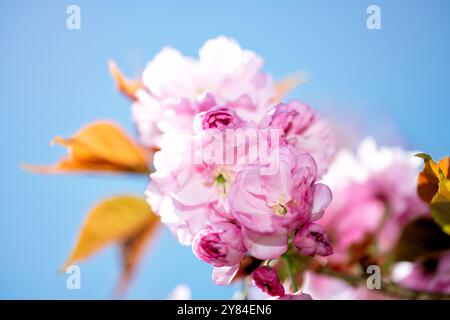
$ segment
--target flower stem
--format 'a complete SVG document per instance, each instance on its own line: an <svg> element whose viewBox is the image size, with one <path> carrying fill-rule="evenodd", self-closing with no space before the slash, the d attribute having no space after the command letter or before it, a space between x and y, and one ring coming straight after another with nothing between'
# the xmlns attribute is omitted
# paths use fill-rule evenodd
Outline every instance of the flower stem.
<svg viewBox="0 0 450 320"><path fill-rule="evenodd" d="M298 291L298 287L294 272L292 269L291 259L290 259L289 255L285 254L284 256L283 254L283 260L285 264L287 272L290 278L292 287L294 291L294 293Z"/></svg>

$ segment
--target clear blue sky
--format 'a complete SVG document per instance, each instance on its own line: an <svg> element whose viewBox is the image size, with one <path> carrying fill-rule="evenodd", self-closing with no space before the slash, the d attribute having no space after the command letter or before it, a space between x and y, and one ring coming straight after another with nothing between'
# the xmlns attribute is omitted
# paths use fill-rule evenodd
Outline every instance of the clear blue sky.
<svg viewBox="0 0 450 320"><path fill-rule="evenodd" d="M82 265L82 290L70 292L65 285L66 277L57 271L68 255L87 210L98 200L115 193L143 193L146 179L30 175L18 169L21 162L53 163L65 152L60 148L49 148L48 143L55 135L69 136L84 124L97 119L114 119L132 132L128 102L116 92L106 66L107 59L114 58L128 75L136 75L146 62L165 45L171 45L192 56L205 40L222 34L236 38L243 46L259 53L266 61L265 69L278 78L297 70L307 70L311 81L291 94L330 114L338 114L342 120L358 118L365 131L386 140L386 134L393 125L411 148L427 151L437 157L450 153L449 125L450 111L450 1L363 0L355 1L149 1L0 1L0 131L2 150L0 161L1 198L0 207L0 298L108 298L119 272L117 250L108 249ZM128 297L142 299L163 298L180 282L191 286L194 298L230 298L236 288L221 288L210 284L210 266L195 259L189 248L180 246L168 232L164 231L154 247L148 251ZM80 5L82 29L73 32L66 29L66 7L70 4ZM381 7L382 30L370 31L366 28L366 9L372 3Z"/></svg>

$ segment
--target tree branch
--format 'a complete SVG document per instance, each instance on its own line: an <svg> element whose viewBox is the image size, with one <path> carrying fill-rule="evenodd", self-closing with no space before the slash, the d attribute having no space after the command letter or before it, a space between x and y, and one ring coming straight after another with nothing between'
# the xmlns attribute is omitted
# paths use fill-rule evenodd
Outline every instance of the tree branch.
<svg viewBox="0 0 450 320"><path fill-rule="evenodd" d="M411 289L406 288L392 282L382 281L381 282L381 287L380 291L387 294L401 298L407 299L422 300L450 300L450 295L442 294L434 292L428 292ZM347 273L342 272L326 267L320 267L315 270L316 273L340 279L344 281L353 286L366 286L366 279L358 276Z"/></svg>

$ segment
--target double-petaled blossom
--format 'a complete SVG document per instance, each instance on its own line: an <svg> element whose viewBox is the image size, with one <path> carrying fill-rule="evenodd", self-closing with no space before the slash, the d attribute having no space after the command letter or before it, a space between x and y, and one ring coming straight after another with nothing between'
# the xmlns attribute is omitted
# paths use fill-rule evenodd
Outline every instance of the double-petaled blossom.
<svg viewBox="0 0 450 320"><path fill-rule="evenodd" d="M177 135L168 143L167 147L156 153L154 159L155 172L151 176L151 182L147 191L149 202L161 216L163 222L167 224L177 235L180 242L187 245L191 243L193 237L209 222L224 219L230 219L228 207L228 195L237 173L249 161L258 161L258 155L253 147L257 147L260 140L267 138L262 135L238 142L234 138L227 140L227 129L237 129L238 124L244 135L249 131L257 133L257 126L247 125L229 108L217 107L196 116L197 129L195 134L185 136Z"/></svg>
<svg viewBox="0 0 450 320"><path fill-rule="evenodd" d="M244 257L246 253L246 249L243 243L242 235L239 226L231 222L224 221L212 224L209 224L195 236L192 246L194 254L200 259L213 265L216 269L213 273L215 282L221 284L227 284L229 279L233 277L238 270L240 262ZM224 272L231 275L225 279L221 276Z"/></svg>
<svg viewBox="0 0 450 320"><path fill-rule="evenodd" d="M350 258L349 253L352 245L364 245L368 236L373 235L372 241L376 241L376 254L385 254L395 245L404 226L420 216L429 215L428 208L419 200L416 189L416 183L421 164L421 160L414 156L415 152L405 151L400 148L378 147L373 139L367 138L359 146L356 153L346 150L339 152L324 179L324 183L330 186L333 193L333 201L327 210L327 214L321 219L320 224L325 227L331 237L334 254L328 257L331 262L340 263L348 262ZM346 299L389 298L365 287L355 288L341 280L330 277L306 272L303 289L312 295L314 299ZM423 278L423 270L417 265L415 272L411 273L410 277L404 280L404 284L416 289L425 289L424 284L429 284L432 277ZM435 273L435 279L439 279L441 273Z"/></svg>
<svg viewBox="0 0 450 320"><path fill-rule="evenodd" d="M316 182L316 166L313 158L307 154L301 154L294 148L290 146L284 146L279 149L279 155L278 164L275 172L265 173L263 169L265 165L254 164L246 167L238 173L235 182L231 187L229 201L232 216L243 226L244 239L251 255L259 259L272 259L277 258L287 250L289 236L295 229L312 220L316 220L322 216L324 210L331 201L331 193L327 186Z"/></svg>
<svg viewBox="0 0 450 320"><path fill-rule="evenodd" d="M327 234L324 229L320 226L313 223L309 223L302 226L297 232L293 240L294 246L298 249L301 254L312 257L316 255L321 256L330 256L333 252L329 238Z"/></svg>
<svg viewBox="0 0 450 320"><path fill-rule="evenodd" d="M327 121L323 119L311 108L307 105L303 104L298 101L293 101L287 104L281 103L274 107L264 118L261 122L261 127L279 128L283 133L283 139L284 143L295 146L300 152L311 154L316 162L319 177L326 173L335 152L335 141L330 126Z"/></svg>
<svg viewBox="0 0 450 320"><path fill-rule="evenodd" d="M407 223L420 216L428 214L427 206L417 197L416 182L421 162L413 153L397 148L384 147L378 148L374 140L369 137L360 144L356 155L349 151L341 151L336 157L324 181L333 191L334 199L327 211L327 215L320 222L332 236L334 253L331 259L342 260L347 259L348 248L353 244L361 243L366 235L375 233L379 251L386 252L395 244L401 230Z"/></svg>
<svg viewBox="0 0 450 320"><path fill-rule="evenodd" d="M136 100L132 107L133 117L140 134L140 139L143 144L150 146L156 145L161 147L161 137L166 133L190 133L192 129L192 121L195 115L208 110L217 104L227 104L238 112L240 116L248 120L260 121L265 112L273 105L276 94L275 86L270 76L262 71L263 60L252 51L242 49L237 42L222 36L206 42L199 51L199 59L183 56L180 52L172 48L164 48L147 66L142 76L143 88L136 92Z"/></svg>

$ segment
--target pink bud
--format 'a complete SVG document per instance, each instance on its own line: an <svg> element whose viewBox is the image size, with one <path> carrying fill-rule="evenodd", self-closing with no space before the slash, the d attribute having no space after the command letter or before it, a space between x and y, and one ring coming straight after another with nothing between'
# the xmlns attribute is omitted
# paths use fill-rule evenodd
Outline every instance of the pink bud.
<svg viewBox="0 0 450 320"><path fill-rule="evenodd" d="M275 269L265 266L261 266L256 269L252 274L253 281L254 285L261 289L264 292L272 296L284 296L285 292L283 285L282 285Z"/></svg>
<svg viewBox="0 0 450 320"><path fill-rule="evenodd" d="M221 222L209 225L198 233L193 240L193 252L198 258L217 267L230 266L237 264L242 260L246 253L246 250L243 244L241 232L239 227L233 223L229 222Z"/></svg>
<svg viewBox="0 0 450 320"><path fill-rule="evenodd" d="M313 256L317 255L322 256L327 256L333 254L333 251L330 242L329 238L325 231L322 227L318 225L313 223L309 223L304 225L297 233L294 238L293 242L296 248L304 255L309 256Z"/></svg>
<svg viewBox="0 0 450 320"><path fill-rule="evenodd" d="M270 116L262 121L266 124L270 123L270 126L279 128L283 130L286 136L292 135L301 135L305 131L312 125L317 121L317 116L315 112L308 106L297 101L293 101L288 104L281 103L276 106L272 114L268 115Z"/></svg>
<svg viewBox="0 0 450 320"><path fill-rule="evenodd" d="M201 128L204 130L217 128L218 129L231 128L235 127L243 121L237 116L235 111L227 107L215 107L199 115L201 119Z"/></svg>

